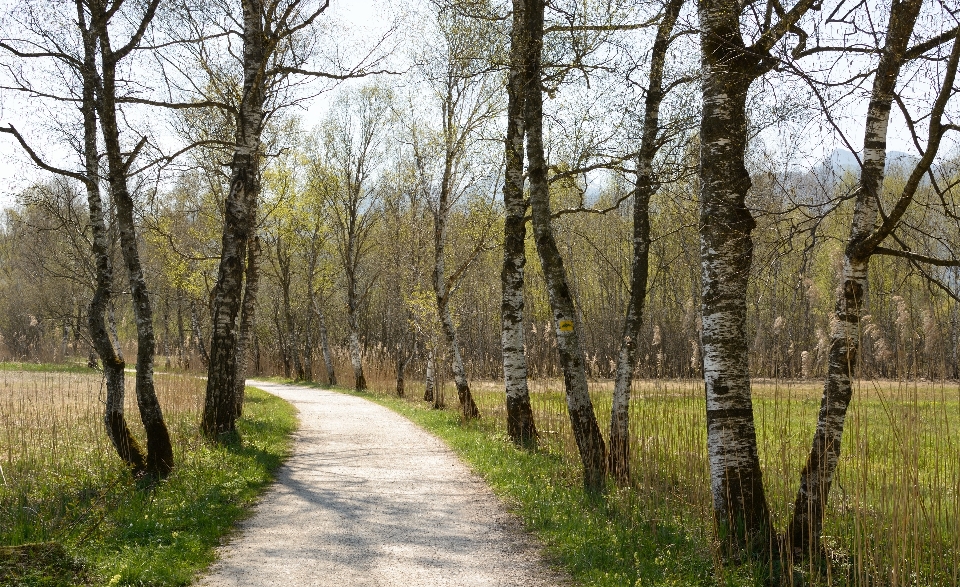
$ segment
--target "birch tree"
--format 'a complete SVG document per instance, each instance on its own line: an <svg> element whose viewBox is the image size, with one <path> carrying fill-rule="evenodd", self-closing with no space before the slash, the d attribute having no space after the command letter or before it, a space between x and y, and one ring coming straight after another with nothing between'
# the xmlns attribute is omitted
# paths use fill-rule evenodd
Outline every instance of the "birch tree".
<svg viewBox="0 0 960 587"><path fill-rule="evenodd" d="M868 273L870 260L875 255L890 255L904 258L921 267L960 267L958 260L913 252L904 237L903 217L914 202L925 176L934 179L931 168L938 156L946 134L958 128L949 122L948 104L956 93L955 81L960 58L960 32L955 13L938 14L944 30L932 32L916 30L923 5L922 0L905 0L891 3L887 25L881 36L884 45L876 49L877 60L865 122L860 175L854 198L853 214L845 250L841 285L837 293L830 334L827 374L812 446L803 470L788 532L791 546L803 555L819 555L827 500L838 463L846 414L852 398L854 369L857 363L861 337L860 326L868 293ZM891 112L898 105L915 143L919 159L911 168L902 187L892 194L884 185ZM924 102L920 112L911 111L904 97L906 83L900 77L916 61L933 63L932 102ZM926 124L926 137L920 133L920 124Z"/></svg>
<svg viewBox="0 0 960 587"><path fill-rule="evenodd" d="M91 338L103 361L108 390L105 419L108 435L122 459L138 473L166 476L174 465L171 441L154 388L153 363L155 349L152 310L141 265L133 216L133 200L127 186L130 169L147 138L143 137L129 155L122 153L117 115L118 98L116 72L119 62L137 49L153 18L159 2L155 0L143 6L142 12L122 15L132 23L133 31L124 45L117 49L112 48L110 33L112 21L118 20L122 2L107 6L104 2L76 0L77 26L81 37L82 57L65 52L64 44L53 42L51 51L23 51L5 42L2 47L14 55L24 58L53 58L76 73L81 86L79 99L64 97L59 99L78 103L83 117L83 143L84 173L76 173L49 165L28 144L16 129L10 126L2 130L15 136L25 150L41 168L81 181L86 187L97 272L95 289L88 316ZM122 254L127 270L137 325L138 345L136 388L138 406L147 436L146 455L130 433L123 411L125 362L105 323L105 316L110 309L113 272L109 237L100 189L99 152L97 136L98 114L108 168L108 185L117 213L116 218ZM18 78L22 90L33 93L27 80ZM44 31L40 37L53 41Z"/></svg>
<svg viewBox="0 0 960 587"><path fill-rule="evenodd" d="M503 196L505 214L504 229L504 254L501 275L501 344L506 402L508 436L517 446L536 446L537 432L529 397L527 360L525 351L523 283L526 260L526 215L528 204L524 196L524 182L525 98L532 74L530 67L538 58L539 47L530 36L528 21L529 0L513 0L513 7L507 87L507 121L505 141L505 166Z"/></svg>
<svg viewBox="0 0 960 587"><path fill-rule="evenodd" d="M468 197L474 197L490 167L483 164L485 155L479 147L481 135L499 114L498 78L490 71L490 55L496 46L489 27L459 14L456 6L437 6L435 40L418 60L426 65L420 67L440 120L434 141L429 122L419 125L414 121L409 133L417 184L432 207L433 223L433 285L438 316L449 351L454 380L463 417L469 420L480 416L470 390L451 304L451 298L464 274L482 251L489 247L489 222L475 236L462 233L450 234L452 216L457 206L464 206ZM470 242L471 250L453 266L449 269L449 240Z"/></svg>
<svg viewBox="0 0 960 587"><path fill-rule="evenodd" d="M173 467L173 448L154 386L154 358L156 347L152 306L140 257L138 240L134 217L135 205L127 183L130 169L147 138L141 139L130 155L125 156L121 142L117 102L117 68L121 61L137 48L156 12L160 0L152 0L134 22L137 27L125 44L116 49L112 47L109 24L110 16L120 5L107 6L104 2L90 1L92 26L100 46L101 79L98 108L108 170L108 182L116 211L121 252L127 271L137 329L136 391L140 415L146 431L147 443L146 471L165 477Z"/></svg>
<svg viewBox="0 0 960 587"><path fill-rule="evenodd" d="M630 479L630 451L629 406L631 387L636 365L649 270L650 224L650 200L658 188L658 179L654 172L654 160L665 138L660 119L660 110L665 94L684 81L682 77L665 87L664 72L675 26L684 2L680 0L670 0L664 7L650 54L650 69L646 87L639 152L636 159L636 181L633 193L633 255L631 271L630 294L616 367L611 410L609 444L609 470L620 484L628 484Z"/></svg>
<svg viewBox="0 0 960 587"><path fill-rule="evenodd" d="M548 174L543 135L543 94L541 89L544 22L544 1L534 0L526 4L523 14L523 33L533 49L524 68L527 75L523 82L524 92L524 117L528 162L529 196L534 237L545 279L552 312L561 364L563 368L567 408L584 471L584 485L590 492L604 488L606 473L606 448L596 417L587 384L584 355L580 334L575 327L576 313L563 262L552 228Z"/></svg>
<svg viewBox="0 0 960 587"><path fill-rule="evenodd" d="M238 358L245 353L238 330L245 291L245 260L256 257L248 254L248 247L254 240L260 192L260 172L263 154L262 139L265 125L273 112L284 106L291 78L315 77L335 80L357 75L359 72L326 72L312 70L307 66L314 44L304 40L304 34L328 8L329 1L317 3L306 0L242 0L241 5L240 31L234 31L244 40L241 64L243 72L239 104L234 107L213 101L210 105L231 110L235 121L229 189L224 205L224 220L221 255L217 278L211 297L212 332L210 345L207 387L203 417L203 429L208 438L234 431L237 414L238 378ZM246 288L252 304L256 289Z"/></svg>
<svg viewBox="0 0 960 587"><path fill-rule="evenodd" d="M332 111L322 130L326 162L335 177L337 185L327 205L344 281L351 361L354 372L354 388L359 391L366 389L367 385L363 370L363 353L360 328L360 313L373 277L368 275L367 257L373 244L371 238L377 217L376 203L378 199L373 183L383 155L387 126L390 121L392 93L381 86L368 86L355 92L343 94L333 107Z"/></svg>
<svg viewBox="0 0 960 587"><path fill-rule="evenodd" d="M742 22L749 22L746 6L717 0L702 0L698 5L701 35L702 91L702 114L700 130L700 224L702 343L707 416L707 437L714 516L722 551L735 557L746 551L767 551L776 544L761 475L751 395L746 326L746 296L753 251L752 231L756 223L745 202L752 181L745 165L748 131L746 103L751 84L777 64L770 51L790 31L796 31L798 21L817 3L812 0L800 0L787 11L773 0L756 28L755 41L747 46Z"/></svg>

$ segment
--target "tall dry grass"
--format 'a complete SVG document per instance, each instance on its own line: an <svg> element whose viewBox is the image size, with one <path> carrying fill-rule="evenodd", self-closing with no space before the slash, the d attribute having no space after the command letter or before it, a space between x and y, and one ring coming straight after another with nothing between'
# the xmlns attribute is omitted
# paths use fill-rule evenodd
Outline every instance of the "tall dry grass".
<svg viewBox="0 0 960 587"><path fill-rule="evenodd" d="M829 500L824 540L830 551L830 563L816 567L786 561L789 573L826 585L881 586L960 586L960 383L905 380L897 381L857 381L846 425L839 467ZM633 491L642 511L660 512L673 508L683 519L695 519L706 542L712 539L712 513L706 443L705 407L701 380L635 380L631 408ZM821 380L782 381L757 379L753 385L759 448L768 500L778 529L783 530L789 520L801 470L810 448L822 392ZM531 397L542 448L563 458L573 477L581 465L568 420L561 379L539 379L530 381ZM484 419L496 422L497 429L505 434L505 408L501 381L472 381L472 389ZM367 355L365 372L373 392L392 396L396 387L393 361L381 350ZM589 384L602 429L608 428L613 382L595 379ZM423 397L424 383L408 374L406 397L413 402ZM456 409L457 396L449 374L442 388L448 407ZM340 356L338 374L349 374L349 363Z"/></svg>
<svg viewBox="0 0 960 587"><path fill-rule="evenodd" d="M106 389L100 373L0 371L0 521L3 527L0 538L6 544L65 539L90 527L84 511L74 506L106 495L111 484L123 482L125 471L106 435L102 417ZM202 405L205 381L188 374L156 374L158 396L175 442L175 459L181 459L194 438L198 443L197 421ZM138 415L131 374L129 378L125 405L132 432L144 443L144 433Z"/></svg>

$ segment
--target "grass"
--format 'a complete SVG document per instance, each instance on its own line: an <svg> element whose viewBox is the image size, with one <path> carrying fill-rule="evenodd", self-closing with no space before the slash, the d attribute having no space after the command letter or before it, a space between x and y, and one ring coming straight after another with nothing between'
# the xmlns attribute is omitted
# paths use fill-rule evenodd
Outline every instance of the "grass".
<svg viewBox="0 0 960 587"><path fill-rule="evenodd" d="M289 403L249 387L243 417L238 423L240 440L219 446L205 442L198 433L198 416L203 396L204 381L182 374L157 376L158 392L175 445L176 468L169 478L153 484L135 479L118 462L103 432L99 411L103 392L100 376L68 372L24 372L0 371L0 461L3 471L0 499L0 568L0 585L186 585L213 560L214 549L268 484L290 448L290 434L296 427L295 410ZM34 558L39 564L24 567L24 553L38 548L53 555ZM128 418L138 435L136 409L128 397Z"/></svg>
<svg viewBox="0 0 960 587"><path fill-rule="evenodd" d="M19 362L0 362L0 371L29 372L60 372L83 373L92 374L98 371L87 366L85 362L67 363L41 363Z"/></svg>
<svg viewBox="0 0 960 587"><path fill-rule="evenodd" d="M762 583L768 568L723 568L713 555L712 513L706 445L702 381L636 380L631 408L633 488L611 489L604 498L591 500L580 489L580 462L569 426L561 381L531 380L531 399L540 436L540 449L532 453L516 450L506 438L502 382L472 382L472 390L483 417L480 421L461 425L452 383L444 391L450 409L436 412L418 400L424 387L408 383L407 400L394 398L391 366L371 364L366 377L375 391L364 395L395 409L441 437L482 475L577 579L586 585L749 585ZM770 565L784 565L789 579L797 584L868 586L960 586L960 388L955 382L893 381L859 381L847 419L839 469L829 500L824 539L832 554L826 566L817 567L786 561L770 561ZM754 381L755 415L767 496L777 526L782 532L789 519L802 465L809 450L822 392L821 381ZM607 430L612 388L610 381L593 381L591 393L602 430Z"/></svg>
<svg viewBox="0 0 960 587"><path fill-rule="evenodd" d="M433 410L427 406L385 396L349 392L375 401L398 412L442 439L479 474L488 482L495 492L547 546L548 554L580 583L589 586L658 585L713 585L713 559L701 527L687 509L674 504L670 498L664 499L657 508L646 508L634 492L613 490L601 499L584 494L577 469L570 467L563 455L549 448L533 451L518 450L507 439L499 423L489 417L463 425L456 410Z"/></svg>

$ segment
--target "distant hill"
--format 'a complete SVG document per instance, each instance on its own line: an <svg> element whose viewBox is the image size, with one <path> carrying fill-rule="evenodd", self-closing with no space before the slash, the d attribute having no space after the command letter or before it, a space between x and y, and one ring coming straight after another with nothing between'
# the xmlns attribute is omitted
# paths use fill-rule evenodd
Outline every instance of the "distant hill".
<svg viewBox="0 0 960 587"><path fill-rule="evenodd" d="M849 174L854 177L859 177L860 169L860 163L857 155L847 149L835 149L825 160L814 169L814 174L823 182L831 184L842 179L845 175ZM888 151L886 162L886 172L897 169L905 170L910 168L919 161L919 157L913 154L900 151Z"/></svg>

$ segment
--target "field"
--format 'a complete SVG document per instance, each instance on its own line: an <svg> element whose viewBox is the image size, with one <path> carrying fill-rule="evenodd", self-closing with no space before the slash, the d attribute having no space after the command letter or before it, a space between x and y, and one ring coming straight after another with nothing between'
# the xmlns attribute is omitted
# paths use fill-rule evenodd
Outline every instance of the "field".
<svg viewBox="0 0 960 587"><path fill-rule="evenodd" d="M198 417L203 401L204 380L187 374L157 374L157 391L174 444L176 467L171 477L153 484L132 478L116 456L102 425L102 407L105 391L100 373L81 369L67 369L53 372L0 369L0 548L0 584L45 585L94 584L185 585L212 560L213 549L271 477L288 449L288 435L296 423L290 405L252 389L240 425L242 442L216 447L204 441L198 433ZM126 403L128 420L137 438L143 438L132 387L133 377L129 376ZM23 544L45 555L24 555ZM45 557L49 560L37 567L34 563Z"/></svg>
<svg viewBox="0 0 960 587"><path fill-rule="evenodd" d="M52 561L49 572L38 570L27 585L102 584L184 585L211 559L212 549L270 477L287 447L285 434L293 427L293 416L269 397L251 391L243 425L243 444L211 448L196 432L204 382L188 374L159 374L157 388L175 442L178 467L171 478L153 487L134 480L119 464L103 432L100 413L104 391L100 374L82 369L30 372L0 367L0 584L13 563L2 547L35 544L26 556ZM660 584L735 585L754 584L756 573L721 568L711 549L712 536L702 383L688 380L636 380L632 407L634 487L624 490L611 489L601 503L586 501L579 489L579 465L559 380L536 380L531 389L541 448L534 455L511 449L505 438L502 383L489 381L473 382L473 391L484 416L479 423L461 426L456 415L456 395L451 382L443 387L449 411L437 412L422 407L423 386L408 380L407 401L392 404L437 432L474 464L584 585ZM960 586L960 388L956 382L859 381L847 422L838 479L832 491L826 533L832 561L823 568L786 567L795 575L824 585ZM821 391L819 381L757 381L754 387L760 451L768 499L779 528L785 527L815 424ZM391 370L371 365L368 378L382 401L394 394ZM605 431L610 406L611 382L591 382L596 410ZM128 389L127 407L130 423L141 438L132 389ZM66 568L71 579L63 583L45 581Z"/></svg>
<svg viewBox="0 0 960 587"><path fill-rule="evenodd" d="M898 381L859 381L847 420L839 468L830 498L824 538L832 559L824 568L805 568L787 560L787 567L798 576L818 577L826 585L960 585L960 387L956 382ZM702 382L686 380L635 380L631 412L634 488L615 497L630 505L615 508L616 524L658 524L681 533L693 543L711 544L712 521L705 433L705 413ZM820 381L754 381L754 396L760 454L768 500L779 530L783 530L789 520L802 466L810 448L822 391ZM562 459L566 484L578 483L579 460L569 427L561 380L531 381L531 395L542 451ZM471 386L486 423L479 426L496 435L505 436L502 382L476 382ZM591 391L602 429L608 426L613 383L594 380ZM393 386L386 368L371 379L388 395ZM456 392L450 381L443 388L447 406L456 410ZM407 391L412 402L423 394L423 385Z"/></svg>

